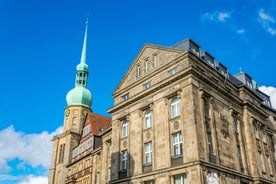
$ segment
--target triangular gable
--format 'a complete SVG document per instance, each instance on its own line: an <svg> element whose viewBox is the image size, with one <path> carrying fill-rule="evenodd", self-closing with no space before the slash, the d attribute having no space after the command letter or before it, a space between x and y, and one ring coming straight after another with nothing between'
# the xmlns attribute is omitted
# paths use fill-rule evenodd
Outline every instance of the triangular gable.
<svg viewBox="0 0 276 184"><path fill-rule="evenodd" d="M159 54L160 52L160 57L164 57L168 56L168 58L172 58L180 53L183 53L183 50L176 49L174 48L156 45L149 44L145 44L140 51L134 60L124 76L119 84L116 88L113 94L129 85L130 84L136 81L137 75L137 65L142 64L147 58L152 59L152 58L155 53ZM164 58L159 58L159 60L161 60L169 62L171 60Z"/></svg>

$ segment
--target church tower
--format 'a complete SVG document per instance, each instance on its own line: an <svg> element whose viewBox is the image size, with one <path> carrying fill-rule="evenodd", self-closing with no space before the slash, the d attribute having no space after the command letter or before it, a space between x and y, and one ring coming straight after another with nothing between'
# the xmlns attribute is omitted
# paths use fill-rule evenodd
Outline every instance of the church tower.
<svg viewBox="0 0 276 184"><path fill-rule="evenodd" d="M68 92L66 98L67 103L67 107L65 108L63 132L59 135L55 136L52 141L53 141L53 147L51 164L49 173L49 177L48 184L63 184L65 180L67 171L66 164L67 166L72 155L72 150L78 143L79 138L81 133L83 121L87 113L87 112L91 111L92 97L91 93L87 88L88 70L88 66L86 62L87 39L88 23L88 19L86 22L86 26L82 51L80 63L76 66L76 72L75 87Z"/></svg>

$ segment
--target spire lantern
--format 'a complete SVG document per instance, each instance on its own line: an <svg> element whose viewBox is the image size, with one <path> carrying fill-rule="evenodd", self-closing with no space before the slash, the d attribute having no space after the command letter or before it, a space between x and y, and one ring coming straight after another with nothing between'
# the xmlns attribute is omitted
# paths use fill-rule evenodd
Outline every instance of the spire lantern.
<svg viewBox="0 0 276 184"><path fill-rule="evenodd" d="M92 96L90 92L86 87L87 86L88 72L88 66L86 62L87 39L88 25L88 18L87 18L85 31L83 45L80 63L77 65L76 70L77 70L76 73L75 88L74 88L67 93L66 99L68 106L73 105L83 105L89 107L91 106L92 102Z"/></svg>

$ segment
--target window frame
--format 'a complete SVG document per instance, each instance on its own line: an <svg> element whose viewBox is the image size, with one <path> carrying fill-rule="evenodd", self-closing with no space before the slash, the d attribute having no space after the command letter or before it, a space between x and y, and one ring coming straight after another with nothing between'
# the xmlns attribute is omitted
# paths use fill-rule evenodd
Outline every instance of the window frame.
<svg viewBox="0 0 276 184"><path fill-rule="evenodd" d="M152 118L152 110L147 110L145 111L144 120L144 127L145 129L153 127L152 126L152 121L153 123Z"/></svg>
<svg viewBox="0 0 276 184"><path fill-rule="evenodd" d="M128 154L127 150L123 150L121 153L121 170L127 170L128 155Z"/></svg>
<svg viewBox="0 0 276 184"><path fill-rule="evenodd" d="M144 163L148 165L151 164L152 164L152 142L146 142L148 143L144 143L144 151L145 159Z"/></svg>
<svg viewBox="0 0 276 184"><path fill-rule="evenodd" d="M172 133L172 138L173 142L172 147L173 145L173 156L175 157L184 155L183 154L183 141L182 132L177 132L173 134Z"/></svg>
<svg viewBox="0 0 276 184"><path fill-rule="evenodd" d="M123 138L128 136L128 120L124 120L122 123L122 135L121 133L122 137Z"/></svg>
<svg viewBox="0 0 276 184"><path fill-rule="evenodd" d="M171 115L170 116L171 118L175 118L179 116L180 116L181 112L180 111L180 98L176 97L172 99L170 105L170 111Z"/></svg>

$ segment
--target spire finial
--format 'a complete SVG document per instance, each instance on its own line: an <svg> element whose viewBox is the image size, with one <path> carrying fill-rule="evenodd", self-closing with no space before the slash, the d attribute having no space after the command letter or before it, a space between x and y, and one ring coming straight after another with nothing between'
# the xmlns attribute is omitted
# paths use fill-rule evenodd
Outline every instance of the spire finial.
<svg viewBox="0 0 276 184"><path fill-rule="evenodd" d="M88 23L88 17L87 15L86 26L84 38L83 47L82 49L81 62L79 63L86 64L86 56L87 42L87 37Z"/></svg>
<svg viewBox="0 0 276 184"><path fill-rule="evenodd" d="M86 20L86 25L88 25L88 23L89 13L87 13Z"/></svg>

